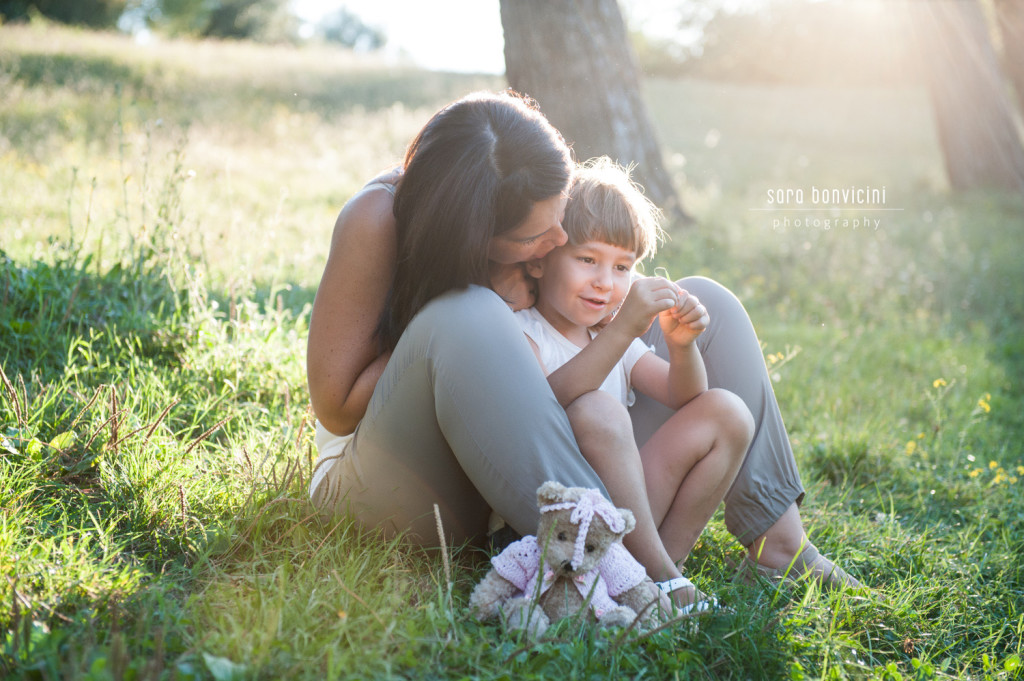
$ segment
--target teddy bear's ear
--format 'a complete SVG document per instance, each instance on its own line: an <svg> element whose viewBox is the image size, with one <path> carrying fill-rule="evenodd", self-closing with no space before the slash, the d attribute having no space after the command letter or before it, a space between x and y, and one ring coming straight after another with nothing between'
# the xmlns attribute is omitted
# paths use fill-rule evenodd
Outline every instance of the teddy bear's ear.
<svg viewBox="0 0 1024 681"><path fill-rule="evenodd" d="M634 514L629 509L619 508L617 510L622 517L625 523L625 528L621 535L629 534L635 527L636 523Z"/></svg>
<svg viewBox="0 0 1024 681"><path fill-rule="evenodd" d="M549 481L542 484L537 490L538 506L541 507L561 502L565 500L565 495L567 488L562 484L555 481Z"/></svg>

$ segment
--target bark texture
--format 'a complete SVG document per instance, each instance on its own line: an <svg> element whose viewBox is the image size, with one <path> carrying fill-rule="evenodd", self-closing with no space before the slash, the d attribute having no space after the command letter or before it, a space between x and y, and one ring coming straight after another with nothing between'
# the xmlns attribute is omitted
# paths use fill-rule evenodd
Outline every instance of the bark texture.
<svg viewBox="0 0 1024 681"><path fill-rule="evenodd" d="M1024 0L996 0L996 15L1002 41L1003 64L1009 78L1015 90L1018 109L1019 113L1024 117Z"/></svg>
<svg viewBox="0 0 1024 681"><path fill-rule="evenodd" d="M931 0L911 3L912 20L924 64L941 146L950 183L954 190L993 189L1024 192L1024 150L1015 124L1003 74L989 36L989 30L981 7L976 0Z"/></svg>
<svg viewBox="0 0 1024 681"><path fill-rule="evenodd" d="M655 131L640 92L639 77L623 18L616 0L500 0L500 6L505 38L506 73L510 87L532 97L573 148L577 161L604 154L625 165L635 164L634 179L643 184L649 198L667 212L683 213L670 177L665 169Z"/></svg>

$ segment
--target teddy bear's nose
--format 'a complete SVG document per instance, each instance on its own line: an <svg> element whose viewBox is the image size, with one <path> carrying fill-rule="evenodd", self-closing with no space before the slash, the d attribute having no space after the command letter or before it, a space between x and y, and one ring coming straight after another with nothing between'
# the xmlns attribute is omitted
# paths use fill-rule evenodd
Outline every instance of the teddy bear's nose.
<svg viewBox="0 0 1024 681"><path fill-rule="evenodd" d="M566 572L570 572L573 568L571 560L565 560L561 565L561 569Z"/></svg>

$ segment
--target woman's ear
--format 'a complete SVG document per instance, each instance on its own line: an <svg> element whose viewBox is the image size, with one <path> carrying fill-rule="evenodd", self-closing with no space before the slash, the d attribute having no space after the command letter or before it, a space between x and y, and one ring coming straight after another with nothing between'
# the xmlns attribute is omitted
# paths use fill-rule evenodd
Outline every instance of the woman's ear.
<svg viewBox="0 0 1024 681"><path fill-rule="evenodd" d="M543 276L543 259L535 259L524 263L526 273L537 280Z"/></svg>

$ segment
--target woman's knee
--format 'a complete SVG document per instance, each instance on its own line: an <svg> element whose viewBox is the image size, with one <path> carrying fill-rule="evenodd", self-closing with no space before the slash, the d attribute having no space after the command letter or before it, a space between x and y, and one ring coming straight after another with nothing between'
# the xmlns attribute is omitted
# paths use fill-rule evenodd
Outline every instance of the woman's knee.
<svg viewBox="0 0 1024 681"><path fill-rule="evenodd" d="M679 280L677 284L698 298L708 311L711 320L709 330L721 328L729 330L748 327L751 325L748 313L739 298L729 289L715 280L699 276L694 276ZM714 335L706 332L704 336Z"/></svg>
<svg viewBox="0 0 1024 681"><path fill-rule="evenodd" d="M482 377L501 365L538 367L536 360L513 313L500 297L488 288L471 286L466 289L447 293L431 301L413 319L403 334L395 354L401 356L405 350L418 357L427 357L433 364L452 368L461 372L485 372Z"/></svg>

